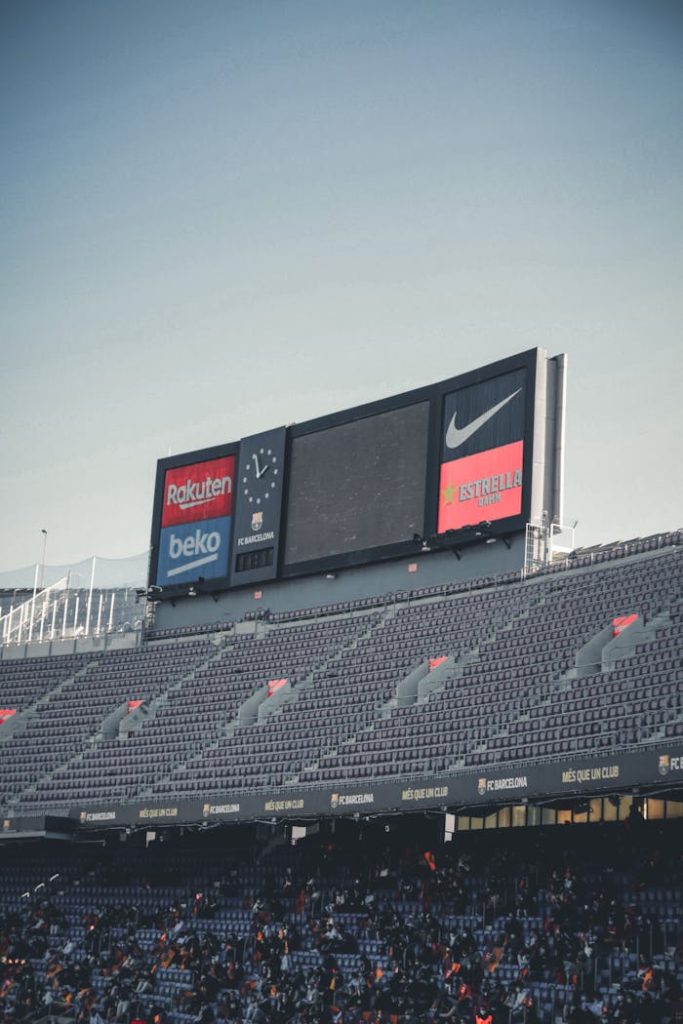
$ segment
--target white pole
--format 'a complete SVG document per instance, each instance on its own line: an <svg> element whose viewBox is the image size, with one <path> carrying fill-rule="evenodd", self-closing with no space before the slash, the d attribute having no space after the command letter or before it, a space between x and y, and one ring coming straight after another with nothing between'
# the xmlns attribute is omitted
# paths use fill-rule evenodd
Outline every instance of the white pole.
<svg viewBox="0 0 683 1024"><path fill-rule="evenodd" d="M76 597L74 615L74 619L73 632L75 637L77 626L78 611L79 609L80 596L77 592Z"/></svg>
<svg viewBox="0 0 683 1024"><path fill-rule="evenodd" d="M63 613L62 634L63 640L66 636L67 622L67 616L69 600L68 590L65 595L64 609Z"/></svg>
<svg viewBox="0 0 683 1024"><path fill-rule="evenodd" d="M101 626L102 613L104 597L102 591L100 591L98 608L97 623L96 631L98 635L100 634Z"/></svg>
<svg viewBox="0 0 683 1024"><path fill-rule="evenodd" d="M40 585L41 590L44 585L45 559L46 555L47 529L41 529L41 534L43 535L42 552L41 562Z"/></svg>
<svg viewBox="0 0 683 1024"><path fill-rule="evenodd" d="M115 592L112 592L109 617L108 630L110 632L112 631L113 615L114 610Z"/></svg>
<svg viewBox="0 0 683 1024"><path fill-rule="evenodd" d="M52 608L53 612L52 614L51 631L50 639L54 641L56 620L58 602L55 598Z"/></svg>
<svg viewBox="0 0 683 1024"><path fill-rule="evenodd" d="M42 645L43 640L45 620L46 616L46 602L44 599L42 610L40 622L40 626L39 641Z"/></svg>
<svg viewBox="0 0 683 1024"><path fill-rule="evenodd" d="M30 622L28 639L30 643L32 639L35 606L36 595L38 583L38 576L39 566L37 562L34 577L33 595L31 601Z"/></svg>
<svg viewBox="0 0 683 1024"><path fill-rule="evenodd" d="M93 555L92 563L90 583L86 617L85 636L89 635L90 627L90 621L94 581L95 573L96 557Z"/></svg>

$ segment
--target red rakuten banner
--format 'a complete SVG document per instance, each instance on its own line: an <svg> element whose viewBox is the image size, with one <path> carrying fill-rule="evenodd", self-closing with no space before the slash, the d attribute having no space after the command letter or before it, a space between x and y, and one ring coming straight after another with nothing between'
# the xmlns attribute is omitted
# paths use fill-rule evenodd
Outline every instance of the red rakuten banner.
<svg viewBox="0 0 683 1024"><path fill-rule="evenodd" d="M486 520L493 521L520 514L522 509L523 441L519 441L474 455L442 463L440 477L438 532L474 525Z"/></svg>
<svg viewBox="0 0 683 1024"><path fill-rule="evenodd" d="M232 514L235 467L235 456L229 456L168 470L165 475L162 517L162 527L228 516Z"/></svg>

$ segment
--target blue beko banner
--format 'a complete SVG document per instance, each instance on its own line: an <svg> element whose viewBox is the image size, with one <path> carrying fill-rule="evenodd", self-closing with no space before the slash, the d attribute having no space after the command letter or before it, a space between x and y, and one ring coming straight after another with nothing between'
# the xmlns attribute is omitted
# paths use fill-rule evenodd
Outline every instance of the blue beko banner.
<svg viewBox="0 0 683 1024"><path fill-rule="evenodd" d="M201 579L213 579L227 576L232 517L228 516L174 525L164 528L160 532L157 584L161 586L186 583Z"/></svg>

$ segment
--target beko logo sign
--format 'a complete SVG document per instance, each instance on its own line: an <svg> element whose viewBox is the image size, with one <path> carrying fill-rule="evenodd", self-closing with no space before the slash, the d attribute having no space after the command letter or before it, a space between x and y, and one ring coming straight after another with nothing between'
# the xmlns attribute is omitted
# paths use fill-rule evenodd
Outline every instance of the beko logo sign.
<svg viewBox="0 0 683 1024"><path fill-rule="evenodd" d="M232 508L235 466L235 456L230 456L184 466L165 471L162 519L162 528L183 523L192 522L232 515Z"/></svg>
<svg viewBox="0 0 683 1024"><path fill-rule="evenodd" d="M197 527L190 536L180 537L171 532L169 546L169 557L172 562L182 558L191 559L196 556L193 561L186 561L168 571L168 577L214 562L218 560L221 541L221 536L217 530L207 533Z"/></svg>
<svg viewBox="0 0 683 1024"><path fill-rule="evenodd" d="M201 576L208 579L226 575L229 543L231 518L225 517L198 523L184 524L161 531L157 579L159 585L197 580Z"/></svg>

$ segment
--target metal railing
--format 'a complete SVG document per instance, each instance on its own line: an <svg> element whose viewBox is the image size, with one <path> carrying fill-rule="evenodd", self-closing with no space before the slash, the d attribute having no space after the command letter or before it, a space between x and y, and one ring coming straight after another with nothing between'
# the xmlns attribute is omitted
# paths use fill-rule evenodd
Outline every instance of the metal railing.
<svg viewBox="0 0 683 1024"><path fill-rule="evenodd" d="M32 596L15 606L11 603L10 610L0 617L0 637L2 644L33 642L34 636L42 642L47 629L54 637L59 597L68 587L68 576L61 579L40 591L35 586Z"/></svg>

